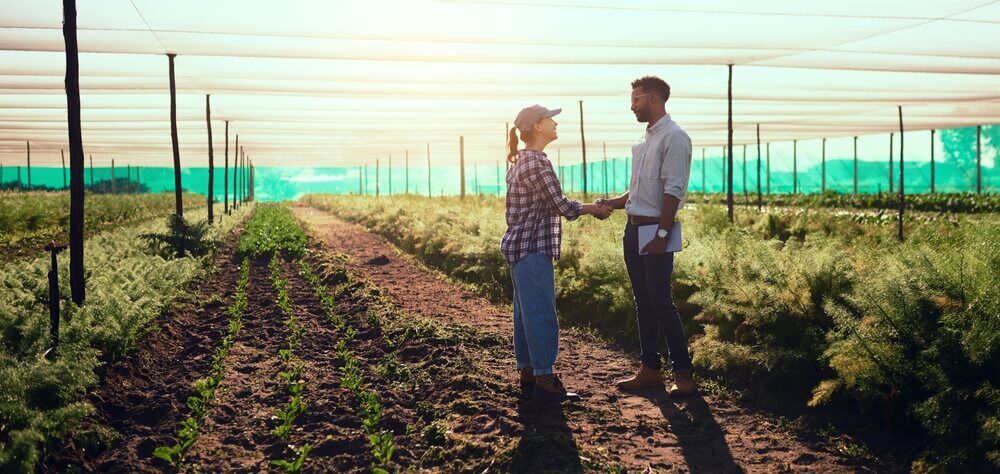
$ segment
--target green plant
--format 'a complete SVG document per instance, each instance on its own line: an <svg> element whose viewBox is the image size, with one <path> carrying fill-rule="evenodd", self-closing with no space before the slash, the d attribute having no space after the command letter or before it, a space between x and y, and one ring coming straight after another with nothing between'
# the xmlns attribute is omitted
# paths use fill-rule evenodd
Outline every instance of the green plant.
<svg viewBox="0 0 1000 474"><path fill-rule="evenodd" d="M293 449L294 457L292 461L280 460L274 460L270 461L270 465L279 469L288 474L296 474L301 473L308 455L312 449L312 445L306 444Z"/></svg>
<svg viewBox="0 0 1000 474"><path fill-rule="evenodd" d="M152 249L165 257L184 257L187 253L196 257L207 254L218 246L218 242L211 240L208 236L210 225L207 221L201 221L193 224L188 222L185 218L176 214L171 214L167 219L168 232L164 233L148 233L140 236Z"/></svg>

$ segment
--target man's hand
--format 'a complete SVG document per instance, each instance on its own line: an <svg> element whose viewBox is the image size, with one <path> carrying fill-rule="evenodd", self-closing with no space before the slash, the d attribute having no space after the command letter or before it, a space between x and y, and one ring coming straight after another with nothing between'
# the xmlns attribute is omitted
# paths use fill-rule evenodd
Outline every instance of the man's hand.
<svg viewBox="0 0 1000 474"><path fill-rule="evenodd" d="M592 215L597 218L601 220L607 219L611 214L613 209L608 206L603 204L599 204L595 202L594 204L585 204L583 207L583 212Z"/></svg>
<svg viewBox="0 0 1000 474"><path fill-rule="evenodd" d="M643 253L647 253L651 255L660 255L664 254L667 246L667 238L654 237L643 249Z"/></svg>

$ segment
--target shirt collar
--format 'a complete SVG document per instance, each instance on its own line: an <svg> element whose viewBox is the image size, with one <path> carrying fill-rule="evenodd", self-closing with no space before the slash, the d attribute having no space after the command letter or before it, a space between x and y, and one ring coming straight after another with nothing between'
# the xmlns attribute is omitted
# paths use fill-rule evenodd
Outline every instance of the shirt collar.
<svg viewBox="0 0 1000 474"><path fill-rule="evenodd" d="M519 150L519 157L530 156L538 156L543 158L547 158L547 156L544 152L540 151L524 149Z"/></svg>
<svg viewBox="0 0 1000 474"><path fill-rule="evenodd" d="M656 132L660 128L670 122L671 122L671 117L669 113L667 113L656 122L653 126L648 129L649 132Z"/></svg>

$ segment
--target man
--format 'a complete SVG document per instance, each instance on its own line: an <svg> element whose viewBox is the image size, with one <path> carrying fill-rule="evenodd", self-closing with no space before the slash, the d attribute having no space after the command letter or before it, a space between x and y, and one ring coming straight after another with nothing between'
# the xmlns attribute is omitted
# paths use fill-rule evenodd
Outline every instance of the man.
<svg viewBox="0 0 1000 474"><path fill-rule="evenodd" d="M666 112L665 105L670 95L669 85L659 77L645 76L632 82L631 109L640 123L647 123L646 134L632 149L633 159L629 191L617 198L596 202L617 209L625 209L628 216L624 239L624 257L635 301L641 352L641 365L636 376L615 383L619 389L630 390L663 385L658 345L660 329L664 333L674 374L674 383L669 389L670 396L687 396L695 393L695 385L691 370L691 361L683 328L671 295L671 276L673 268L673 253L666 252L668 236L678 210L683 207L690 173L691 141L688 135ZM658 225L654 238L639 251L639 226Z"/></svg>

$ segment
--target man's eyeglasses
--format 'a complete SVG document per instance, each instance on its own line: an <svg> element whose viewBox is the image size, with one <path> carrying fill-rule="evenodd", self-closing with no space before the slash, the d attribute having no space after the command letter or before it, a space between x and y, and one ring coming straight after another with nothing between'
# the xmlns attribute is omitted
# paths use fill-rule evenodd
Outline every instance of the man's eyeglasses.
<svg viewBox="0 0 1000 474"><path fill-rule="evenodd" d="M644 93L646 94L642 94L635 96L631 97L631 104L634 105L638 103L638 99L639 99L646 96L653 95L653 93Z"/></svg>

